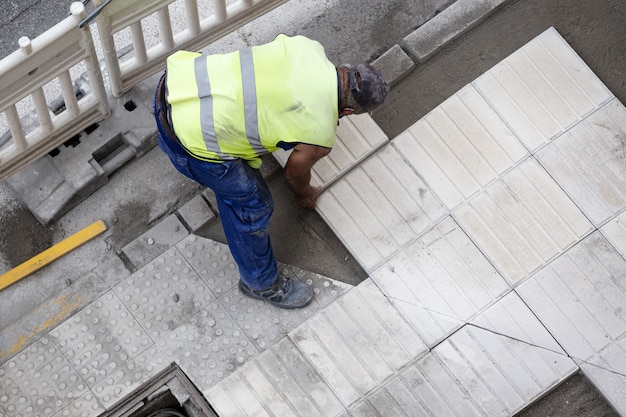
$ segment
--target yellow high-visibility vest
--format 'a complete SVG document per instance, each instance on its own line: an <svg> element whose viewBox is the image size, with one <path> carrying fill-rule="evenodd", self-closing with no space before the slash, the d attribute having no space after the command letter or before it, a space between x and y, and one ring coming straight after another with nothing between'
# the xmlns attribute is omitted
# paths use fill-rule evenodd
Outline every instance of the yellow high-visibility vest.
<svg viewBox="0 0 626 417"><path fill-rule="evenodd" d="M245 160L253 167L258 168L261 164L260 156L278 149L280 141L289 144L302 143L330 147L334 146L338 115L338 98L336 67L328 60L321 44L302 36L289 37L280 34L275 40L267 44L225 54L202 54L185 51L176 52L167 59L167 99L171 106L171 116L174 132L188 152L197 158L210 161L222 161L240 158Z"/></svg>

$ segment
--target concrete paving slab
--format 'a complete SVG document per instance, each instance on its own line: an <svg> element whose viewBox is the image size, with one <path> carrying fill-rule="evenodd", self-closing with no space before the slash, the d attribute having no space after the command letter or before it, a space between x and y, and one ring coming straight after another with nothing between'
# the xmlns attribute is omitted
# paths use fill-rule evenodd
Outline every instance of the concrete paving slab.
<svg viewBox="0 0 626 417"><path fill-rule="evenodd" d="M595 232L547 266L518 288L520 295L568 354L575 358L585 361L616 343L626 334L626 317L622 309L626 304L626 286L622 278L626 276L626 262L599 232Z"/></svg>
<svg viewBox="0 0 626 417"><path fill-rule="evenodd" d="M285 338L251 362L242 367L240 371L206 393L207 397L220 416L245 416L252 417L270 415L325 417L340 416L345 410L340 401L290 339ZM239 400L246 397L245 403Z"/></svg>
<svg viewBox="0 0 626 417"><path fill-rule="evenodd" d="M176 245L176 248L216 297L220 297L238 284L239 276L237 266L226 244L225 244L191 234Z"/></svg>
<svg viewBox="0 0 626 417"><path fill-rule="evenodd" d="M400 310L429 347L433 347L512 289L455 222L449 216L414 243L402 251L372 273L371 278L391 302Z"/></svg>
<svg viewBox="0 0 626 417"><path fill-rule="evenodd" d="M80 398L88 389L79 372L74 369L51 338L45 336L32 344L0 367L0 386L2 394L0 398L0 407L10 416L24 415L29 416L46 415L51 416Z"/></svg>
<svg viewBox="0 0 626 417"><path fill-rule="evenodd" d="M152 341L127 308L114 293L108 292L75 315L50 333L50 337L81 376L82 380L91 387L109 376L126 362L132 359L152 345Z"/></svg>
<svg viewBox="0 0 626 417"><path fill-rule="evenodd" d="M404 367L426 352L426 347L417 334L393 307L380 291L374 288L356 287L350 291L292 332L289 336L307 359L319 373L345 406L350 407Z"/></svg>
<svg viewBox="0 0 626 417"><path fill-rule="evenodd" d="M592 225L556 183L534 158L526 160L495 183L488 187L466 205L460 207L453 216L470 237L493 263L510 285L515 286L573 245L593 230Z"/></svg>
<svg viewBox="0 0 626 417"><path fill-rule="evenodd" d="M169 215L155 226L144 233L122 248L122 252L136 270L142 267L154 259L189 234L187 229L175 215Z"/></svg>
<svg viewBox="0 0 626 417"><path fill-rule="evenodd" d="M178 250L172 248L116 286L114 291L153 340L160 339L217 298L209 287L190 266Z"/></svg>
<svg viewBox="0 0 626 417"><path fill-rule="evenodd" d="M342 176L388 142L388 138L368 114L363 114L342 118L337 128L336 137L336 142L329 155L316 163L311 172L312 177L311 184L315 186L327 187L338 178ZM272 154L282 167L284 168L291 151L278 150Z"/></svg>
<svg viewBox="0 0 626 417"><path fill-rule="evenodd" d="M577 364L565 355L523 343L513 339L467 325L434 349L433 353L439 358L450 374L461 386L483 415L490 416L513 415L548 390L564 380L578 370Z"/></svg>
<svg viewBox="0 0 626 417"><path fill-rule="evenodd" d="M395 253L410 243L444 217L445 213L443 207L430 190L393 147L387 145L324 192L318 201L318 212L335 232L365 270L370 272Z"/></svg>
<svg viewBox="0 0 626 417"><path fill-rule="evenodd" d="M537 158L593 223L597 228L626 209L626 166L624 162L624 139L626 135L626 107L614 98L605 106L597 110L536 154Z"/></svg>
<svg viewBox="0 0 626 417"><path fill-rule="evenodd" d="M189 231L193 233L204 227L217 218L216 215L211 209L208 204L201 195L197 195L190 201L180 208L179 207L178 212Z"/></svg>
<svg viewBox="0 0 626 417"><path fill-rule="evenodd" d="M257 355L258 351L224 306L216 301L203 309L188 320L158 339L156 345L166 359L167 363L176 362L196 386L202 391L210 388Z"/></svg>
<svg viewBox="0 0 626 417"><path fill-rule="evenodd" d="M610 371L603 367L598 367L581 361L577 361L582 371L602 393L615 410L619 415L626 415L626 375L617 373Z"/></svg>
<svg viewBox="0 0 626 417"><path fill-rule="evenodd" d="M566 356L566 353L524 302L515 292L510 292L477 317L470 322L471 325L537 347L561 354Z"/></svg>
<svg viewBox="0 0 626 417"><path fill-rule="evenodd" d="M111 374L93 387L90 387L93 394L102 406L109 410L127 396L160 373L169 367L170 363L160 351L155 346L151 346L134 358L123 363L118 369L112 370ZM82 417L97 417L100 415L93 413L90 409L90 413Z"/></svg>
<svg viewBox="0 0 626 417"><path fill-rule="evenodd" d="M453 210L491 182L499 177L529 155L527 151L519 140L497 114L481 96L475 88L469 85L447 100L392 141L393 146L397 148L431 187L449 210Z"/></svg>
<svg viewBox="0 0 626 417"><path fill-rule="evenodd" d="M410 365L397 376L388 381L377 391L367 397L366 401L355 406L352 411L364 413L359 415L423 415L464 417L469 416L509 416L544 391L546 386L552 386L577 369L576 365L565 356L537 348L532 348L508 338L467 326L432 351ZM387 410L399 410L398 414L388 414ZM549 368L543 369L547 363Z"/></svg>
<svg viewBox="0 0 626 417"><path fill-rule="evenodd" d="M90 392L88 392L59 412L59 416L69 416L86 417L99 416L106 411L98 401L97 397Z"/></svg>
<svg viewBox="0 0 626 417"><path fill-rule="evenodd" d="M622 257L626 258L626 212L624 212L611 221L603 226L600 230L602 233Z"/></svg>
<svg viewBox="0 0 626 417"><path fill-rule="evenodd" d="M555 29L551 28L518 50L472 83L512 129L529 150L533 152L561 134L612 98L612 94L559 34Z"/></svg>

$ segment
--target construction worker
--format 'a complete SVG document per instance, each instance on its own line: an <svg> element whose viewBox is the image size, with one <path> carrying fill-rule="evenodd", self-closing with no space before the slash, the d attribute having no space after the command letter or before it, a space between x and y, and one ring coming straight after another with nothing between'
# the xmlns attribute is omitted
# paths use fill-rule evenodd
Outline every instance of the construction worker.
<svg viewBox="0 0 626 417"><path fill-rule="evenodd" d="M203 54L185 51L176 52L167 59L166 71L159 83L155 98L155 115L158 128L158 145L168 156L178 171L214 191L220 216L230 250L238 266L240 275L239 289L246 296L263 300L282 308L299 308L309 304L313 297L312 289L302 282L279 273L272 249L268 229L273 209L273 198L259 171L261 156L281 148L292 152L284 168L285 177L299 204L307 208L314 208L322 189L310 186L311 170L316 161L327 155L333 146L339 118L351 114L369 112L386 99L389 89L380 72L368 64L335 67L327 58L321 44L302 36L279 35L275 40L267 44L225 54Z"/></svg>

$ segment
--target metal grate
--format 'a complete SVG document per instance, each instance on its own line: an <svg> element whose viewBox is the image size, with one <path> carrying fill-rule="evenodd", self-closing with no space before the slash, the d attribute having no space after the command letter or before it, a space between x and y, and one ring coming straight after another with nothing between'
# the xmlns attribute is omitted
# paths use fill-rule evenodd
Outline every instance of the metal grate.
<svg viewBox="0 0 626 417"><path fill-rule="evenodd" d="M219 417L200 392L186 375L176 364L172 363L169 367L122 400L117 406L110 411L103 414L99 417Z"/></svg>

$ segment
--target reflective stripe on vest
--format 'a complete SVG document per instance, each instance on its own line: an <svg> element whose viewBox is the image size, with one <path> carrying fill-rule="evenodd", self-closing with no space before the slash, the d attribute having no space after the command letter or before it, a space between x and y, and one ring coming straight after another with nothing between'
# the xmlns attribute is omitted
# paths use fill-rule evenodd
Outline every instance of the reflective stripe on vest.
<svg viewBox="0 0 626 417"><path fill-rule="evenodd" d="M213 112L213 98L211 94L211 89L210 80L208 75L207 58L204 54L194 59L194 66L196 82L198 89L198 94L201 98L200 103L201 125L205 143L207 150L216 154L221 159L226 160L234 158L231 155L221 152L218 142L215 130L215 124ZM244 111L246 135L252 149L256 152L257 156L264 153L265 149L260 140L258 123L256 90L253 57L251 48L239 51L242 77L242 83L244 102Z"/></svg>

